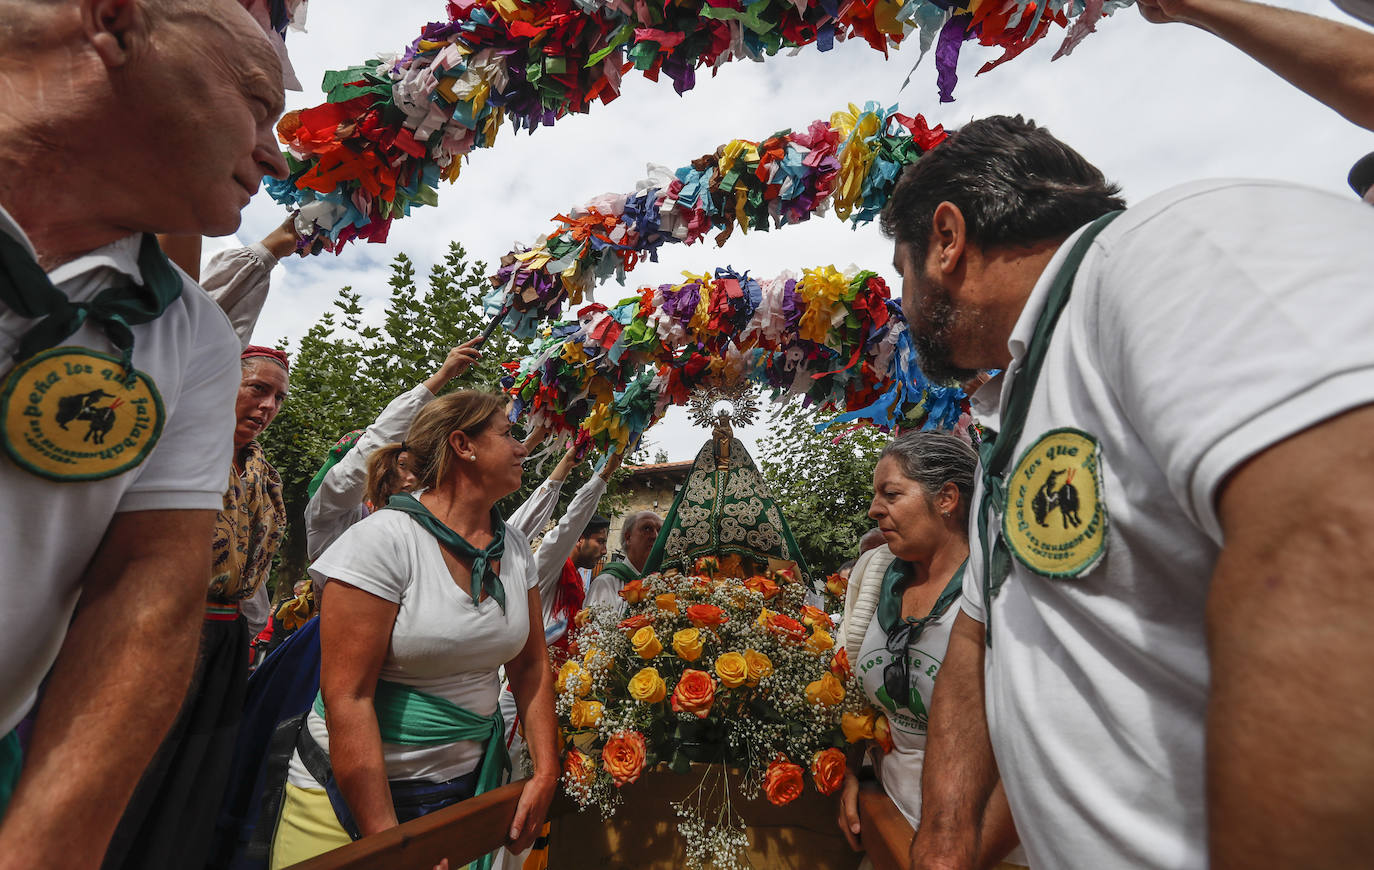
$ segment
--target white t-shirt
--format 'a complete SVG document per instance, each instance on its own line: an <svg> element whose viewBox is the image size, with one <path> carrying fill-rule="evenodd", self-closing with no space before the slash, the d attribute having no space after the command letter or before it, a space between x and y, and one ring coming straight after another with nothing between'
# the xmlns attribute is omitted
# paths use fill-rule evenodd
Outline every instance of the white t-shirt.
<svg viewBox="0 0 1374 870"><path fill-rule="evenodd" d="M1223 540L1214 504L1220 485L1239 464L1277 442L1374 397L1374 209L1342 197L1277 182L1211 181L1175 188L1134 206L1101 233L1086 256L1046 357L1020 442L1008 467L1012 503L1017 498L1016 468L1024 452L1048 431L1066 427L1090 434L1101 445L1097 476L1106 507L1105 552L1081 577L1063 580L1036 574L1014 559L1012 574L993 602L986 680L986 706L993 746L1020 836L1036 867L1149 868L1203 867L1207 864L1204 733L1210 671L1203 623L1211 577ZM1009 341L1015 375L1054 274L1076 236L1064 244L1032 292ZM982 554L974 516L962 608L983 621ZM1081 471L1075 484L1086 510L1092 479ZM1047 524L1065 521L1055 502L1042 501Z"/></svg>
<svg viewBox="0 0 1374 870"><path fill-rule="evenodd" d="M380 679L411 686L486 717L497 709L499 688L498 669L522 650L529 632L528 590L536 586L537 578L527 539L508 525L499 576L506 593L505 612L492 597L478 603L455 583L444 561L438 541L407 514L393 510L379 510L348 529L310 568L311 574L336 579L399 605ZM473 740L421 747L383 743L382 748L389 779L444 782L477 768L484 746ZM300 787L319 788L296 755L289 769L290 782ZM312 708L307 724L316 742L328 752L328 733L323 720Z"/></svg>
<svg viewBox="0 0 1374 870"><path fill-rule="evenodd" d="M96 481L58 483L20 469L0 450L0 551L5 557L0 568L0 735L9 732L33 705L37 686L56 659L81 590L82 577L114 515L119 512L178 509L220 510L232 456L235 398L241 378L238 340L222 310L180 270L183 292L155 321L133 327L135 367L153 381L163 400L166 418L161 437L143 463L121 475ZM137 277L141 236L134 235L105 246L49 271L49 278L72 300L88 300L123 275ZM0 304L0 380L17 364L13 356L24 333L36 323ZM119 356L98 326L88 321L63 343ZM0 208L0 229L33 250L27 239L9 215Z"/></svg>
<svg viewBox="0 0 1374 870"><path fill-rule="evenodd" d="M891 753L874 751L875 769L884 789L914 828L919 825L921 810L921 782L928 725L928 712L936 677L947 648L952 624L958 612L958 607L950 607L944 614L927 625L907 653L912 693L907 700L891 698L884 687L883 672L891 657L886 648L886 635L876 614L871 620L858 655L850 659L870 703L888 718L894 748Z"/></svg>

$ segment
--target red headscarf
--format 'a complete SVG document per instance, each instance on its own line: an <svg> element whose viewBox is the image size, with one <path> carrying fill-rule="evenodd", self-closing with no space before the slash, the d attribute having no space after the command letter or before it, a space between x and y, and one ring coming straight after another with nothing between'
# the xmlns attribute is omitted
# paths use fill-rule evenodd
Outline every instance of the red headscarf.
<svg viewBox="0 0 1374 870"><path fill-rule="evenodd" d="M251 345L242 352L241 357L244 360L256 357L265 357L273 359L281 364L289 373L289 359L287 353L281 350L263 346Z"/></svg>

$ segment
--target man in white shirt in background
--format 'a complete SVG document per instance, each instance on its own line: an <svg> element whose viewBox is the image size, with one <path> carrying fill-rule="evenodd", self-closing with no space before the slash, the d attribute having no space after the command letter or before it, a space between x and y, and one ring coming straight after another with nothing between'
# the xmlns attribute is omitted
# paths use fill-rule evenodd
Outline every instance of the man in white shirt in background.
<svg viewBox="0 0 1374 870"><path fill-rule="evenodd" d="M1275 181L1194 182L1156 195L1111 218L1122 205L1100 171L1043 129L1015 117L972 121L906 171L882 217L904 279L902 303L929 376L961 383L978 370L1003 370L973 397L1000 414L1001 433L982 453L962 606L934 692L920 827L911 850L915 868L970 868L984 808L999 776L1032 866L1076 868L1335 868L1367 865L1374 854L1374 743L1374 584L1369 583L1374 557L1374 292L1374 211L1346 197Z"/></svg>
<svg viewBox="0 0 1374 870"><path fill-rule="evenodd" d="M631 514L624 519L621 531L621 548L625 556L624 560L613 562L605 566L600 574L592 578L587 591L587 604L612 604L623 612L627 603L618 595L626 584L640 577L662 526L662 517L650 510L642 510Z"/></svg>
<svg viewBox="0 0 1374 870"><path fill-rule="evenodd" d="M0 269L10 289L0 305L0 377L22 366L21 379L45 358L95 361L119 377L121 385L87 391L76 422L89 437L64 450L82 455L69 471L34 473L36 449L15 426L5 425L8 448L0 457L0 551L8 555L0 574L0 736L7 735L34 704L39 682L48 676L17 787L0 824L0 867L96 866L136 780L171 723L190 678L210 571L211 530L222 499L232 447L239 344L223 313L195 284L168 265L147 232L232 233L263 175L286 172L272 129L284 103L280 61L258 25L232 0L82 0L63 3L0 0L0 68L9 96L0 107L0 226L7 252ZM76 320L67 304L111 295L135 302L152 292L161 302L125 327L97 309ZM42 395L32 419L52 444L70 437ZM62 381L81 378L81 363L44 375ZM138 407L161 419L160 432L130 415ZM34 308L17 302L25 293L62 302ZM141 391L120 403L120 389Z"/></svg>

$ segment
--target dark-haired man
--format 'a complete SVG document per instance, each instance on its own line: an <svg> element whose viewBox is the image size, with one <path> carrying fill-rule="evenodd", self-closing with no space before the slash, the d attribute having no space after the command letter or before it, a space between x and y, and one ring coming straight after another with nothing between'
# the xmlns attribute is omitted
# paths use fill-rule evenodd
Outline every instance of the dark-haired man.
<svg viewBox="0 0 1374 870"><path fill-rule="evenodd" d="M96 866L135 783L170 725L191 675L210 567L211 531L226 487L240 346L223 314L200 288L167 263L151 234L159 231L217 235L233 232L262 175L286 172L273 129L283 101L280 60L256 22L234 0L0 0L0 76L7 92L0 109L0 383L27 413L5 425L6 448L0 455L0 707L0 802L20 761L12 728L38 704L17 787L0 824L0 867ZM112 395L79 407L65 430L56 421L59 399L96 390Z"/></svg>
<svg viewBox="0 0 1374 870"><path fill-rule="evenodd" d="M1122 204L1100 171L1044 130L1015 117L972 122L907 170L882 217L904 279L903 304L929 373L962 380L977 370L1005 370L974 397L1000 412L1001 435L983 451L963 604L936 687L923 785L923 817L911 854L916 868L974 866L982 811L1000 778L1032 867L1342 867L1366 864L1374 846L1367 810L1374 804L1374 728L1373 537L1374 323L1374 212L1343 197L1278 182L1197 182L1156 195L1113 217Z"/></svg>

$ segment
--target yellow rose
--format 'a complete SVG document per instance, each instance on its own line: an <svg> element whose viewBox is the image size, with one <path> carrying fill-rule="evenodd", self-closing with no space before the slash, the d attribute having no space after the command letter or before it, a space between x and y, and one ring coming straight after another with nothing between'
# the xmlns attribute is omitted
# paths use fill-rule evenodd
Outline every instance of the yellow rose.
<svg viewBox="0 0 1374 870"><path fill-rule="evenodd" d="M812 652L819 655L824 653L831 649L834 645L833 637L827 632L817 627L808 639L806 643L807 648Z"/></svg>
<svg viewBox="0 0 1374 870"><path fill-rule="evenodd" d="M677 631L672 637L672 646L678 657L685 661L692 662L696 661L702 654L702 643L699 630L694 627Z"/></svg>
<svg viewBox="0 0 1374 870"><path fill-rule="evenodd" d="M573 703L570 713L570 719L573 726L577 728L590 728L597 725L602 716L603 706L602 702L579 700Z"/></svg>
<svg viewBox="0 0 1374 870"><path fill-rule="evenodd" d="M773 665L770 659L766 654L750 649L746 649L744 655L748 671L747 685L756 687L762 679L773 674Z"/></svg>
<svg viewBox="0 0 1374 870"><path fill-rule="evenodd" d="M636 700L648 703L659 703L666 697L666 684L656 669L652 667L642 668L629 682L628 689L630 696Z"/></svg>
<svg viewBox="0 0 1374 870"><path fill-rule="evenodd" d="M843 686L833 674L827 672L819 679L807 685L805 691L806 696L811 703L824 706L835 706L843 700L845 693Z"/></svg>
<svg viewBox="0 0 1374 870"><path fill-rule="evenodd" d="M655 596L655 604L658 609L665 612L676 614L678 611L677 599L675 593L666 593Z"/></svg>
<svg viewBox="0 0 1374 870"><path fill-rule="evenodd" d="M561 693L570 691L577 697L583 697L591 688L591 676L578 662L568 661L563 664L558 675L556 685L557 691Z"/></svg>
<svg viewBox="0 0 1374 870"><path fill-rule="evenodd" d="M599 654L599 649L596 647L590 647L583 656L583 662L586 664L591 664L593 659Z"/></svg>
<svg viewBox="0 0 1374 870"><path fill-rule="evenodd" d="M756 624L761 627L766 627L774 613L764 606L760 611Z"/></svg>
<svg viewBox="0 0 1374 870"><path fill-rule="evenodd" d="M631 644L637 654L644 659L652 659L662 651L662 645L651 626L645 626L636 631L631 638Z"/></svg>
<svg viewBox="0 0 1374 870"><path fill-rule="evenodd" d="M721 655L716 659L715 670L723 685L728 688L734 688L744 684L748 678L748 665L744 656L736 652L728 652Z"/></svg>
<svg viewBox="0 0 1374 870"><path fill-rule="evenodd" d="M866 739L874 739L874 733L876 714L873 709L866 709L860 712L845 712L841 718L841 728L848 743L856 743Z"/></svg>

